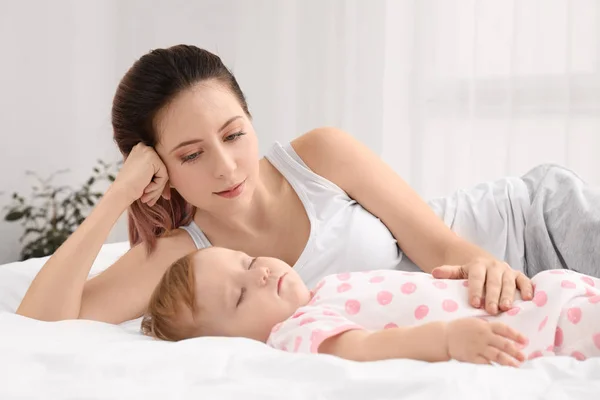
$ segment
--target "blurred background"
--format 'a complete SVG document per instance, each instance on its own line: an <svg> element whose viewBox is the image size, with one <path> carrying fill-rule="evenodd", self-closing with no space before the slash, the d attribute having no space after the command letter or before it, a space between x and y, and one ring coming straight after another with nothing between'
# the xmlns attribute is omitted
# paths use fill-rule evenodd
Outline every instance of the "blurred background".
<svg viewBox="0 0 600 400"><path fill-rule="evenodd" d="M537 164L549 162L568 166L592 184L600 185L600 0L178 0L147 1L137 0L0 0L0 208L15 203L11 196L15 191L28 202L35 182L25 172L29 170L45 177L58 170L70 170L53 178L52 185L68 185L76 189L88 182L98 159L110 164L121 159L113 142L110 115L112 97L119 80L135 60L151 49L182 43L197 45L219 54L235 74L248 99L263 153L274 141L286 142L317 126L329 125L343 128L374 150L428 200L483 181L524 173ZM0 264L19 259L23 246L18 240L25 230L20 221L4 222L5 208L0 226ZM109 241L127 241L126 224L123 217L111 234ZM94 192L103 192L108 182L102 181Z"/></svg>

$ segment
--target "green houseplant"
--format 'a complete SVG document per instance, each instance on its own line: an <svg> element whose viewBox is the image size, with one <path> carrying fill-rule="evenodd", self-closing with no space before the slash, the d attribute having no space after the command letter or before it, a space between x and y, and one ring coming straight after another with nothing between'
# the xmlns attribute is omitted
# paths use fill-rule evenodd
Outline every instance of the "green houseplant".
<svg viewBox="0 0 600 400"><path fill-rule="evenodd" d="M26 174L35 178L36 182L32 187L32 193L29 199L18 193L13 193L10 204L5 207L4 220L10 222L20 222L24 230L20 240L23 245L20 256L21 260L52 255L83 221L89 212L103 195L98 186L103 182L112 182L115 178L115 169L122 163L108 164L99 159L91 176L79 188L73 188L69 186L55 186L52 181L58 175L68 172L68 170L57 171L45 179L33 172L27 170Z"/></svg>

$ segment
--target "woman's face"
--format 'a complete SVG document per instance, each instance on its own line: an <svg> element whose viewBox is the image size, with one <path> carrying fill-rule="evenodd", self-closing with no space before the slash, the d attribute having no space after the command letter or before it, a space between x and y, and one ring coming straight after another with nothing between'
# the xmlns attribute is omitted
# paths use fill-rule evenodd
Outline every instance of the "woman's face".
<svg viewBox="0 0 600 400"><path fill-rule="evenodd" d="M204 81L179 94L164 108L157 115L154 123L158 136L158 142L155 149L167 168L171 186L189 203L206 212L218 214L233 214L249 206L258 178L258 143L252 124L239 102L229 89L215 81Z"/></svg>

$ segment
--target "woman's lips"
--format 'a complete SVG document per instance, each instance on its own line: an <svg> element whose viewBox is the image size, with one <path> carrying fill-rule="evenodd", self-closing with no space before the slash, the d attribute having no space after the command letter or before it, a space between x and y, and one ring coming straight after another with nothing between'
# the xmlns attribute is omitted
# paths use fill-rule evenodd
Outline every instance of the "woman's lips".
<svg viewBox="0 0 600 400"><path fill-rule="evenodd" d="M229 198L233 198L239 196L242 192L244 188L245 184L245 180L240 183L226 190L219 192L214 193L222 197Z"/></svg>

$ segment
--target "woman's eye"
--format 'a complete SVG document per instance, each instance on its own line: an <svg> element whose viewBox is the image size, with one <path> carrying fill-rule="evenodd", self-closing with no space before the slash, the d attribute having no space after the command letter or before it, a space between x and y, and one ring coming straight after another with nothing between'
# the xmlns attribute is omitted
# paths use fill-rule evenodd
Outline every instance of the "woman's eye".
<svg viewBox="0 0 600 400"><path fill-rule="evenodd" d="M225 137L225 141L233 141L246 134L243 132L238 132L233 134L232 134Z"/></svg>
<svg viewBox="0 0 600 400"><path fill-rule="evenodd" d="M196 152L182 158L183 163L195 160L196 159L200 156L201 152Z"/></svg>

